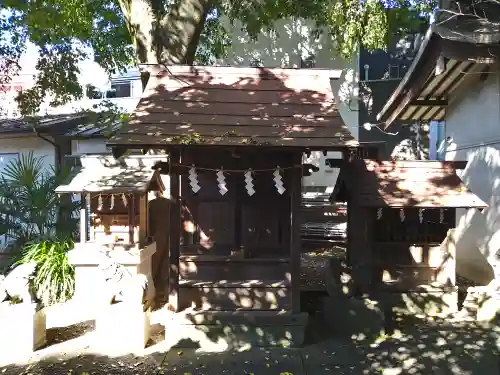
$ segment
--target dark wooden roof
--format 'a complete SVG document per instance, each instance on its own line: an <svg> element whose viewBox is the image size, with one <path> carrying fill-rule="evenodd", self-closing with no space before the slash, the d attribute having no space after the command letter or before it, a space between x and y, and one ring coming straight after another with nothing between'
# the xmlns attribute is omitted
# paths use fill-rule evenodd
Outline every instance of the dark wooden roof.
<svg viewBox="0 0 500 375"><path fill-rule="evenodd" d="M108 145L156 146L165 144L214 145L233 145L292 146L304 148L331 148L357 144L345 125L337 109L331 86L331 80L340 78L340 71L313 69L285 69L177 66L168 68L153 66L148 69L151 73L147 87L128 126L117 133L109 140Z"/></svg>
<svg viewBox="0 0 500 375"><path fill-rule="evenodd" d="M456 169L464 169L464 162L414 161L386 161L380 162L365 159L353 161L346 166L341 167L341 172L334 193L342 196L338 199L345 198L347 193L351 200L364 207L444 207L459 208L471 207L484 208L488 205L470 191L456 174Z"/></svg>

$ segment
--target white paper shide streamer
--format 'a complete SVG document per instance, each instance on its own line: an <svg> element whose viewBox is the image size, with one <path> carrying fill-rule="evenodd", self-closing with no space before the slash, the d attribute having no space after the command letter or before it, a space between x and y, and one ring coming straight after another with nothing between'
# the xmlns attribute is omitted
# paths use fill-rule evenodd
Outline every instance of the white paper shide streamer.
<svg viewBox="0 0 500 375"><path fill-rule="evenodd" d="M442 223L444 222L444 209L440 209L440 217L439 222Z"/></svg>
<svg viewBox="0 0 500 375"><path fill-rule="evenodd" d="M286 190L284 186L281 174L281 171L279 166L278 165L276 169L273 173L276 190L281 196Z"/></svg>
<svg viewBox="0 0 500 375"><path fill-rule="evenodd" d="M125 194L122 194L122 200L124 207L127 207L128 204L127 197Z"/></svg>
<svg viewBox="0 0 500 375"><path fill-rule="evenodd" d="M423 209L419 209L418 215L419 217L419 221L421 225L423 222Z"/></svg>
<svg viewBox="0 0 500 375"><path fill-rule="evenodd" d="M251 196L255 194L255 191L253 181L253 173L251 169L250 169L246 172L245 173L245 187L249 196Z"/></svg>
<svg viewBox="0 0 500 375"><path fill-rule="evenodd" d="M225 176L222 168L218 170L216 174L217 176L217 180L220 194L223 195L224 195L227 193L228 189L227 189Z"/></svg>
<svg viewBox="0 0 500 375"><path fill-rule="evenodd" d="M380 220L382 218L383 214L383 210L382 208L378 208L377 213L377 220Z"/></svg>
<svg viewBox="0 0 500 375"><path fill-rule="evenodd" d="M404 222L406 217L405 214L404 209L400 209L400 216L401 222Z"/></svg>
<svg viewBox="0 0 500 375"><path fill-rule="evenodd" d="M194 166L192 166L189 171L189 177L188 177L190 182L189 183L193 192L196 193L201 189L198 179L198 175Z"/></svg>

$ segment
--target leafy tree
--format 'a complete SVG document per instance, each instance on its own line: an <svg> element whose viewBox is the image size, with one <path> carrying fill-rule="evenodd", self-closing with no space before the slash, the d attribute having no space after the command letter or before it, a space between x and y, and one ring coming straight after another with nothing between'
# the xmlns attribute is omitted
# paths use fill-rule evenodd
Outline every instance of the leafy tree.
<svg viewBox="0 0 500 375"><path fill-rule="evenodd" d="M3 0L0 11L0 46L1 62L0 67L7 76L13 74L18 69L17 62L28 40L37 45L40 55L36 66L40 72L34 87L24 92L18 97L22 114L30 114L35 112L44 98L49 95L54 106L82 96L82 88L77 82L78 62L86 58L91 49L95 60L109 73L124 69L134 63L191 64L198 62L207 64L213 62L213 57L223 55L230 42L228 33L218 20L221 15L227 16L231 21L240 20L244 29L254 39L263 30L272 29L276 20L304 18L315 21L319 29L330 33L340 54L348 58L357 53L360 45L370 49L385 47L396 31L403 31L413 27L422 20L418 17L435 6L436 0L417 1L407 0L313 0L306 1L292 0L33 0L27 1Z"/></svg>

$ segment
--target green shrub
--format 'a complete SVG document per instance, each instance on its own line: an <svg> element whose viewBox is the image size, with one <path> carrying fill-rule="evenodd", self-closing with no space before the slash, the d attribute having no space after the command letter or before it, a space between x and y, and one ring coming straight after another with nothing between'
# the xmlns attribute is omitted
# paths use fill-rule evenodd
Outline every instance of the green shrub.
<svg viewBox="0 0 500 375"><path fill-rule="evenodd" d="M56 237L65 238L73 236L78 228L78 219L75 213L78 209L78 205L67 196L58 196L54 190L69 177L70 171L62 170L56 173L53 169L46 169L43 162L43 158L36 157L31 153L22 154L16 159L9 162L4 169L0 178L0 234L8 237L11 247L15 250L22 249L27 242Z"/></svg>
<svg viewBox="0 0 500 375"><path fill-rule="evenodd" d="M34 280L34 287L38 296L45 306L67 301L73 296L75 283L73 266L69 264L67 254L73 247L75 243L71 240L43 240L29 243L22 249L22 256L19 263L27 263L34 260L37 264L36 274Z"/></svg>

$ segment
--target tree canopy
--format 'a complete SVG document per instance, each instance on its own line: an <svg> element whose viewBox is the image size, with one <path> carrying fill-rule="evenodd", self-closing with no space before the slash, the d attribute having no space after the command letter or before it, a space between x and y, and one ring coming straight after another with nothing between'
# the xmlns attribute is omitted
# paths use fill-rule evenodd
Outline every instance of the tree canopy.
<svg viewBox="0 0 500 375"><path fill-rule="evenodd" d="M393 36L411 29L422 22L421 15L435 7L436 0L416 1L406 0L197 0L4 0L0 6L0 82L7 80L19 71L18 61L29 40L38 48L39 56L36 67L39 72L34 87L23 91L18 99L21 113L25 115L35 113L44 99L50 94L52 105L59 105L82 96L84 90L78 82L78 63L92 54L95 61L109 73L113 74L137 63L190 64L210 64L214 57L223 57L231 42L230 30L226 30L220 21L220 16L227 16L232 22L239 20L242 24L245 32L255 39L262 30L272 30L275 21L283 19L309 19L315 22L319 30L330 34L337 50L342 57L349 58L358 53L360 46L370 49L385 48Z"/></svg>

